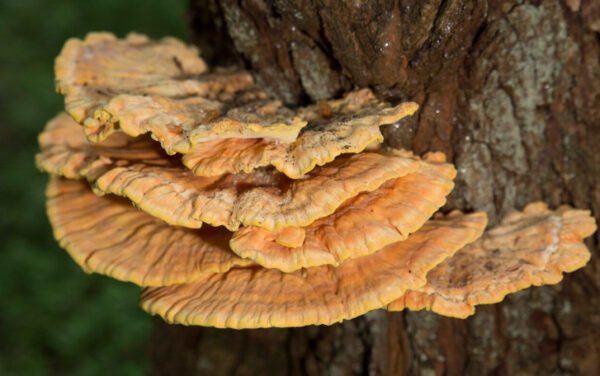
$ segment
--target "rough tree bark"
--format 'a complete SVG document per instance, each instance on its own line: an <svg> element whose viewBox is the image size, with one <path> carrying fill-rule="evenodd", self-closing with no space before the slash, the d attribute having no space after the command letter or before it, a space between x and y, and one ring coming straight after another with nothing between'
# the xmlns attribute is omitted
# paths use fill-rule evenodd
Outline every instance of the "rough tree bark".
<svg viewBox="0 0 600 376"><path fill-rule="evenodd" d="M190 10L193 39L214 63L244 63L269 90L291 105L333 97L355 86L370 86L388 100L415 99L422 107L417 116L385 130L387 142L422 153L433 150L443 151L458 167L457 188L445 209L486 210L493 223L510 210L539 199L555 206L565 202L600 213L600 2L593 0L472 1L462 0L339 0L191 0ZM169 326L157 320L153 343L154 370L157 374L190 375L320 374L427 375L493 374L502 375L600 374L600 261L597 237L589 242L594 254L588 266L556 286L530 289L507 298L502 304L480 307L476 315L466 320L445 319L426 312L389 313L380 311L330 327L237 331Z"/></svg>

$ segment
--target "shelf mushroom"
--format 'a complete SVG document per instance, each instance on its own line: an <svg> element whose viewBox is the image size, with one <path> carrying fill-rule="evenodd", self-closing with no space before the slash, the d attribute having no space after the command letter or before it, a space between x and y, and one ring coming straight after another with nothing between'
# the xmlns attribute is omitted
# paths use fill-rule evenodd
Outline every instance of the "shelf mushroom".
<svg viewBox="0 0 600 376"><path fill-rule="evenodd" d="M54 235L59 243L84 270L106 275L119 280L131 282L143 286L161 286L195 281L206 273L223 273L235 266L244 266L253 265L252 261L238 257L228 249L228 242L232 234L223 228L207 226L200 230L172 226L135 208L125 199L109 195L101 197L95 195L84 181L52 177L47 189L47 209L50 221L54 229Z"/></svg>
<svg viewBox="0 0 600 376"><path fill-rule="evenodd" d="M249 172L259 167L271 165L292 178L299 178L316 166L326 164L342 153L359 153L371 143L384 141L379 127L384 124L392 124L416 112L417 104L409 102L392 107L378 101L370 91L365 89L350 93L342 99L326 101L294 111L283 106L280 101L270 98L255 85L248 72L221 70L211 73L195 50L169 37L155 43L140 34L131 34L123 41L108 33L91 33L84 40L72 39L68 41L56 60L56 78L58 91L64 94L66 110L76 121L84 125L86 135L92 142L99 142L118 130L134 137L147 133L159 141L168 154L184 153L183 163L200 176L214 176L226 173ZM312 126L303 129L310 120Z"/></svg>
<svg viewBox="0 0 600 376"><path fill-rule="evenodd" d="M324 165L332 161L341 154L360 153L370 146L384 141L380 129L381 125L395 123L415 113L418 107L414 102L407 102L391 108L376 99L370 90L363 89L349 93L341 100L323 101L318 104L302 108L298 112L300 117L311 124L301 130L296 140L287 144L271 139L233 138L199 143L188 153L182 157L183 164L199 175L204 176L220 175L226 173L250 172L257 168L270 165L292 179L299 179L315 167Z"/></svg>
<svg viewBox="0 0 600 376"><path fill-rule="evenodd" d="M314 267L286 274L278 270L252 267L236 268L221 274L209 274L193 283L146 289L142 294L142 307L150 313L159 314L168 321L183 324L235 328L283 327L322 324L332 324L364 314L371 310L383 307L406 291L425 284L428 271L467 244L480 236L488 220L484 213L466 215L455 213L447 218L430 221L405 240L391 244L376 253L347 261L337 267L326 266Z"/></svg>
<svg viewBox="0 0 600 376"><path fill-rule="evenodd" d="M67 41L55 63L57 90L65 96L66 111L78 122L84 125L86 136L94 142L100 142L118 129L133 137L150 132L161 143L167 152L184 151L193 146L193 140L199 138L203 140L226 138L238 135L245 137L266 137L289 141L294 140L302 127L306 124L278 101L266 99L266 94L256 87L250 74L242 71L222 71L207 73L207 66L198 55L197 50L169 37L155 42L140 34L130 34L123 41L108 33L91 33L83 40L73 38Z"/></svg>
<svg viewBox="0 0 600 376"><path fill-rule="evenodd" d="M590 258L591 254L581 240L596 232L596 224L589 211L577 210L565 206L551 212L544 203L532 203L524 208L523 212L515 212L509 215L497 226L486 232L484 236L461 250L432 270L427 277L428 281L426 285L414 290L409 291L388 306L388 310L396 311L406 308L414 310L429 309L438 314L453 317L464 318L475 313L475 305L499 303L506 295L526 288L533 285L555 284L561 281L563 273L576 270L584 266Z"/></svg>
<svg viewBox="0 0 600 376"><path fill-rule="evenodd" d="M91 144L82 136L80 127L66 115L58 115L40 136L41 152L36 160L41 169L51 174L87 178L98 194L114 194L128 198L143 210L173 225L198 228L204 223L216 226L224 226L233 231L244 225L253 225L275 230L285 227L308 225L316 219L330 214L346 200L362 192L375 190L388 180L409 174L417 169L420 161L400 155L370 152L344 156L313 171L302 179L290 179L275 171L267 169L257 170L250 174L229 174L212 177L196 176L175 161L165 157L159 162L138 160L138 153L156 153L152 140L140 141L137 148L123 149L120 154L115 155L112 137L107 139L107 149L101 144Z"/></svg>
<svg viewBox="0 0 600 376"><path fill-rule="evenodd" d="M443 154L437 153L427 156L419 162L415 171L399 178L389 180L373 192L363 192L347 200L332 214L316 220L306 227L287 227L278 231L273 231L255 226L244 227L234 233L230 244L233 251L241 257L248 258L267 268L275 268L286 272L323 265L339 265L348 259L364 256L378 251L389 244L404 240L412 233L420 229L427 220L446 203L445 199L454 186L453 182L456 172L452 165L445 163Z"/></svg>
<svg viewBox="0 0 600 376"><path fill-rule="evenodd" d="M210 71L195 49L171 38L154 41L134 33L122 40L108 33L92 33L83 40L69 39L55 63L57 88L65 97L65 111L50 121L39 137L40 151L35 160L39 168L51 175L47 191L47 211L57 240L83 269L143 286L142 308L176 323L234 328L283 327L334 323L376 310L429 309L443 315L464 317L473 312L473 305L498 301L506 294L534 284L557 283L563 273L582 267L590 256L582 241L596 229L589 212L565 208L553 212L541 204L533 204L482 236L488 219L484 213L438 215L454 185L455 169L440 152L419 156L381 146L380 126L398 122L418 109L412 102L394 105L381 101L368 89L355 90L340 98L291 110L259 88L248 72L216 68Z"/></svg>

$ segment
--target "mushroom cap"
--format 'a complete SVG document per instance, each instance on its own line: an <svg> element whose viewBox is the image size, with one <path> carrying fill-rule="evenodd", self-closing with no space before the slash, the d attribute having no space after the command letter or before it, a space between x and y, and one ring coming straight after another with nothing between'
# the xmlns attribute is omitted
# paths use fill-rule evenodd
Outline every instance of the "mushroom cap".
<svg viewBox="0 0 600 376"><path fill-rule="evenodd" d="M193 283L146 289L142 292L141 302L143 309L153 314L158 314L168 321L181 324L236 328L285 327L319 324L331 324L361 315L371 310L383 307L401 295L408 289L414 289L426 283L425 275L433 267L465 245L479 237L485 226L487 219L483 213L468 215L455 214L444 219L433 220L403 241L389 245L377 253L347 261L338 267L324 266L311 268L291 273L257 267L235 268L225 273L208 275Z"/></svg>
<svg viewBox="0 0 600 376"><path fill-rule="evenodd" d="M128 155L129 150L134 156L144 152L143 147L123 149L117 158L112 157L113 147L106 154L102 143L91 147L81 134L79 126L68 117L60 116L48 124L47 128L40 137L43 142L42 153L37 156L37 164L43 170L52 174L86 178L92 185L97 194L114 194L128 198L143 210L173 225L198 228L205 222L215 226L223 225L232 230L237 230L240 225L252 225L274 230L294 226L305 226L317 219L331 214L346 200L362 192L373 191L387 181L413 172L418 168L420 161L410 157L369 152L340 157L331 163L313 170L304 179L294 180L268 170L258 170L251 174L226 175L215 177L199 177L173 160L164 158L148 162L136 158L129 160ZM145 147L154 150L151 142L147 142ZM58 137L55 133L58 128L63 136ZM71 142L79 136L81 143Z"/></svg>
<svg viewBox="0 0 600 376"><path fill-rule="evenodd" d="M377 251L389 244L406 239L409 234L419 229L439 208L445 204L446 198L454 186L452 181L457 173L452 165L439 162L441 153L427 156L419 165L416 171L385 183L375 191L364 192L348 200L331 215L317 220L306 227L290 227L277 231L272 231L254 226L241 228L233 236L230 243L232 250L241 257L250 259L267 268L274 268L287 272L322 265L337 265L348 259L364 256Z"/></svg>
<svg viewBox="0 0 600 376"><path fill-rule="evenodd" d="M121 133L116 133L104 141L101 145L88 142L77 124L66 113L61 113L48 122L43 132L38 135L38 142L42 152L36 156L36 163L41 170L55 175L59 175L70 179L93 178L112 166L117 161L123 164L126 160L128 164L142 163L155 166L172 166L173 163L159 146L149 138L133 138Z"/></svg>
<svg viewBox="0 0 600 376"><path fill-rule="evenodd" d="M394 123L414 113L419 107L416 103L408 101L392 108L377 100L370 90L362 89L347 94L343 99L327 101L297 110L299 118L309 121L309 125L301 130L300 134L294 142L287 144L270 139L245 139L235 138L199 143L183 157L183 163L196 174L202 176L212 176L227 173L250 172L259 167L271 165L292 179L298 179L315 167L328 163L343 153L360 153L368 146L376 142L383 142L383 137L379 129L381 125Z"/></svg>
<svg viewBox="0 0 600 376"><path fill-rule="evenodd" d="M170 86L174 89L182 88L178 83L182 78L205 73L207 69L205 62L199 57L197 49L186 45L174 38L166 38L153 42L144 35L132 33L122 40L107 32L88 33L84 41L73 37L67 41L55 62L55 70L57 91L63 94L70 94L72 89L86 87L108 90L119 87L123 90L144 90L144 94L153 94L155 90L161 91ZM174 92L180 95L184 93Z"/></svg>
<svg viewBox="0 0 600 376"><path fill-rule="evenodd" d="M199 231L169 226L164 222L136 209L124 199L110 196L97 197L84 182L52 177L47 190L47 208L50 221L56 238L60 244L85 271L104 274L123 281L128 281L143 286L160 286L195 281L207 273L222 273L234 266L246 266L253 263L238 257L229 250L228 243L231 233L221 228L207 228Z"/></svg>
<svg viewBox="0 0 600 376"><path fill-rule="evenodd" d="M70 39L57 58L55 66L57 90L65 96L66 111L78 122L83 124L87 137L94 142L99 142L118 129L132 136L149 133L160 142L169 154L188 151L196 142L231 137L264 137L289 142L295 139L300 129L306 124L277 101L265 101L266 94L254 86L254 81L249 73L237 71L220 71L205 75L206 65L198 55L198 50L172 38L153 41L139 34L131 34L124 39L118 39L110 33L91 33L84 40Z"/></svg>
<svg viewBox="0 0 600 376"><path fill-rule="evenodd" d="M85 130L88 137L95 141L105 138L118 126L120 130L133 137L149 132L154 139L158 140L167 153L188 153L196 144L217 140L233 138L260 138L273 139L279 142L290 142L295 140L300 130L307 124L279 101L264 99L264 93L258 92L245 92L240 95L232 97L231 103L200 97L177 98L173 99L162 96L119 95L110 100L107 104L95 110L93 117L84 121ZM214 75L213 79L227 82L225 78L234 83L238 80L234 74L223 73ZM96 140L92 135L103 134ZM244 103L251 98L252 102Z"/></svg>
<svg viewBox="0 0 600 376"><path fill-rule="evenodd" d="M560 281L564 272L571 272L584 266L590 258L590 253L583 242L584 238L594 233L596 229L595 221L588 211L563 207L555 211L550 211L544 203L535 203L527 206L523 211L510 214L496 227L486 232L482 238L464 248L429 272L426 285L417 289L412 289L388 306L389 310L395 311L407 308L415 310L428 309L438 314L453 317L464 318L475 313L475 305L496 303L502 301L506 295L534 285L554 284Z"/></svg>

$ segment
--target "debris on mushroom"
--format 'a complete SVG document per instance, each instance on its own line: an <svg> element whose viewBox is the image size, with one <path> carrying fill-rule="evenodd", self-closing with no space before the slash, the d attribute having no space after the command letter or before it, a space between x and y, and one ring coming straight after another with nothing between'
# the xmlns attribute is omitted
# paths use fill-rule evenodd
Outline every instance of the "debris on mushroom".
<svg viewBox="0 0 600 376"><path fill-rule="evenodd" d="M118 129L132 136L149 133L160 142L168 153L184 152L190 149L196 140L204 141L232 137L259 137L291 142L306 123L276 100L268 100L265 93L256 87L250 74L246 72L222 70L209 73L197 50L169 37L156 42L138 34L131 34L123 41L108 33L91 33L84 40L72 39L68 41L56 60L55 66L57 90L65 96L66 111L78 122L84 125L87 137L94 142L99 142Z"/></svg>
<svg viewBox="0 0 600 376"><path fill-rule="evenodd" d="M271 139L255 139L233 138L199 143L188 153L183 156L183 163L199 176L212 176L226 173L251 172L256 168L271 165L292 179L298 179L315 167L329 163L341 154L362 152L370 145L384 141L379 129L381 125L395 123L405 117L413 114L419 108L415 102L406 102L394 107L388 106L376 99L370 90L362 89L348 94L341 100L324 101L319 104L299 109L298 114L300 118L309 122L294 142L287 144Z"/></svg>
<svg viewBox="0 0 600 376"><path fill-rule="evenodd" d="M143 210L173 225L198 228L205 222L214 226L225 226L232 231L238 229L240 225L252 225L274 230L292 226L305 226L317 219L332 213L346 200L362 192L373 191L387 181L414 172L419 166L419 160L402 156L368 152L340 157L331 163L314 170L303 179L293 181L281 174L266 170L258 170L250 174L226 175L214 177L202 177L193 175L188 169L163 159L160 164L128 158L128 150L136 157L142 148L125 149L117 158L110 156L114 149L110 147L105 151L102 143L93 146L80 136L80 143L73 141L82 130L71 119L60 116L49 124L48 128L40 137L42 144L42 153L37 156L37 164L42 170L59 176L68 170L70 177L82 177L91 182L97 194L114 194L128 198ZM61 137L55 137L54 132L57 128L61 130Z"/></svg>
<svg viewBox="0 0 600 376"><path fill-rule="evenodd" d="M349 260L337 267L321 266L290 273L256 267L234 268L226 273L207 275L193 283L146 289L142 294L142 308L153 314L158 314L170 322L188 325L202 325L226 328L284 327L334 323L361 315L371 310L381 308L401 295L406 289L414 289L425 284L425 276L429 270L467 244L480 236L486 225L487 217L482 213L466 215L455 213L446 218L430 221L404 241L396 242L373 254L355 259Z"/></svg>
<svg viewBox="0 0 600 376"><path fill-rule="evenodd" d="M242 257L252 259L264 267L277 269L288 272L303 268L324 265L337 265L350 258L360 257L379 250L389 244L406 239L409 234L417 230L441 207L445 204L445 198L454 186L452 181L457 173L451 164L443 163L444 156L440 153L428 156L419 164L416 171L399 178L388 181L375 191L362 193L348 200L332 214L317 220L306 227L287 227L278 231L270 231L266 229L252 226L242 228L235 233L230 243L233 251Z"/></svg>
<svg viewBox="0 0 600 376"><path fill-rule="evenodd" d="M529 287L561 282L563 273L574 271L584 266L591 256L582 240L596 232L596 223L588 211L562 207L553 212L543 203L529 204L522 212L516 212L508 216L496 227L486 232L482 238L464 248L429 272L426 285L417 289L412 289L387 307L394 311L406 308L414 310L429 309L438 314L453 317L464 318L475 313L475 305L496 303L503 300L506 295Z"/></svg>
<svg viewBox="0 0 600 376"><path fill-rule="evenodd" d="M110 196L98 197L93 193L85 182L52 177L47 190L48 203L48 213L56 238L78 264L86 271L104 274L123 281L129 281L142 286L160 286L193 281L208 273L224 273L234 266L246 266L253 263L249 260L245 260L238 257L229 250L228 243L232 233L221 228L207 227L199 231L170 226L164 222L134 208L127 200Z"/></svg>

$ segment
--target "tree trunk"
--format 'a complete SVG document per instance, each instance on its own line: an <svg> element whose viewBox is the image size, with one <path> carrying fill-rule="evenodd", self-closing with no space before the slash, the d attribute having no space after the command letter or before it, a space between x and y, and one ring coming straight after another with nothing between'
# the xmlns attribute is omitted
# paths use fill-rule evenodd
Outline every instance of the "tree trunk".
<svg viewBox="0 0 600 376"><path fill-rule="evenodd" d="M387 143L421 152L441 150L458 166L457 186L445 209L485 210L493 223L508 212L538 199L554 206L564 203L592 209L597 218L600 214L600 5L596 0L479 1L453 0L339 0L192 0L190 10L193 40L205 49L211 62L238 62L252 69L260 83L292 106L331 97L355 87L370 87L387 100L415 100L422 106L416 117L385 129ZM502 304L479 307L475 316L465 320L443 318L428 312L389 313L380 311L330 327L238 331L171 326L157 320L153 343L153 363L156 374L175 375L285 375L356 375L458 375L465 374L600 375L600 257L596 256L598 237L589 242L594 255L586 268L566 277L560 285L529 289L508 297Z"/></svg>

